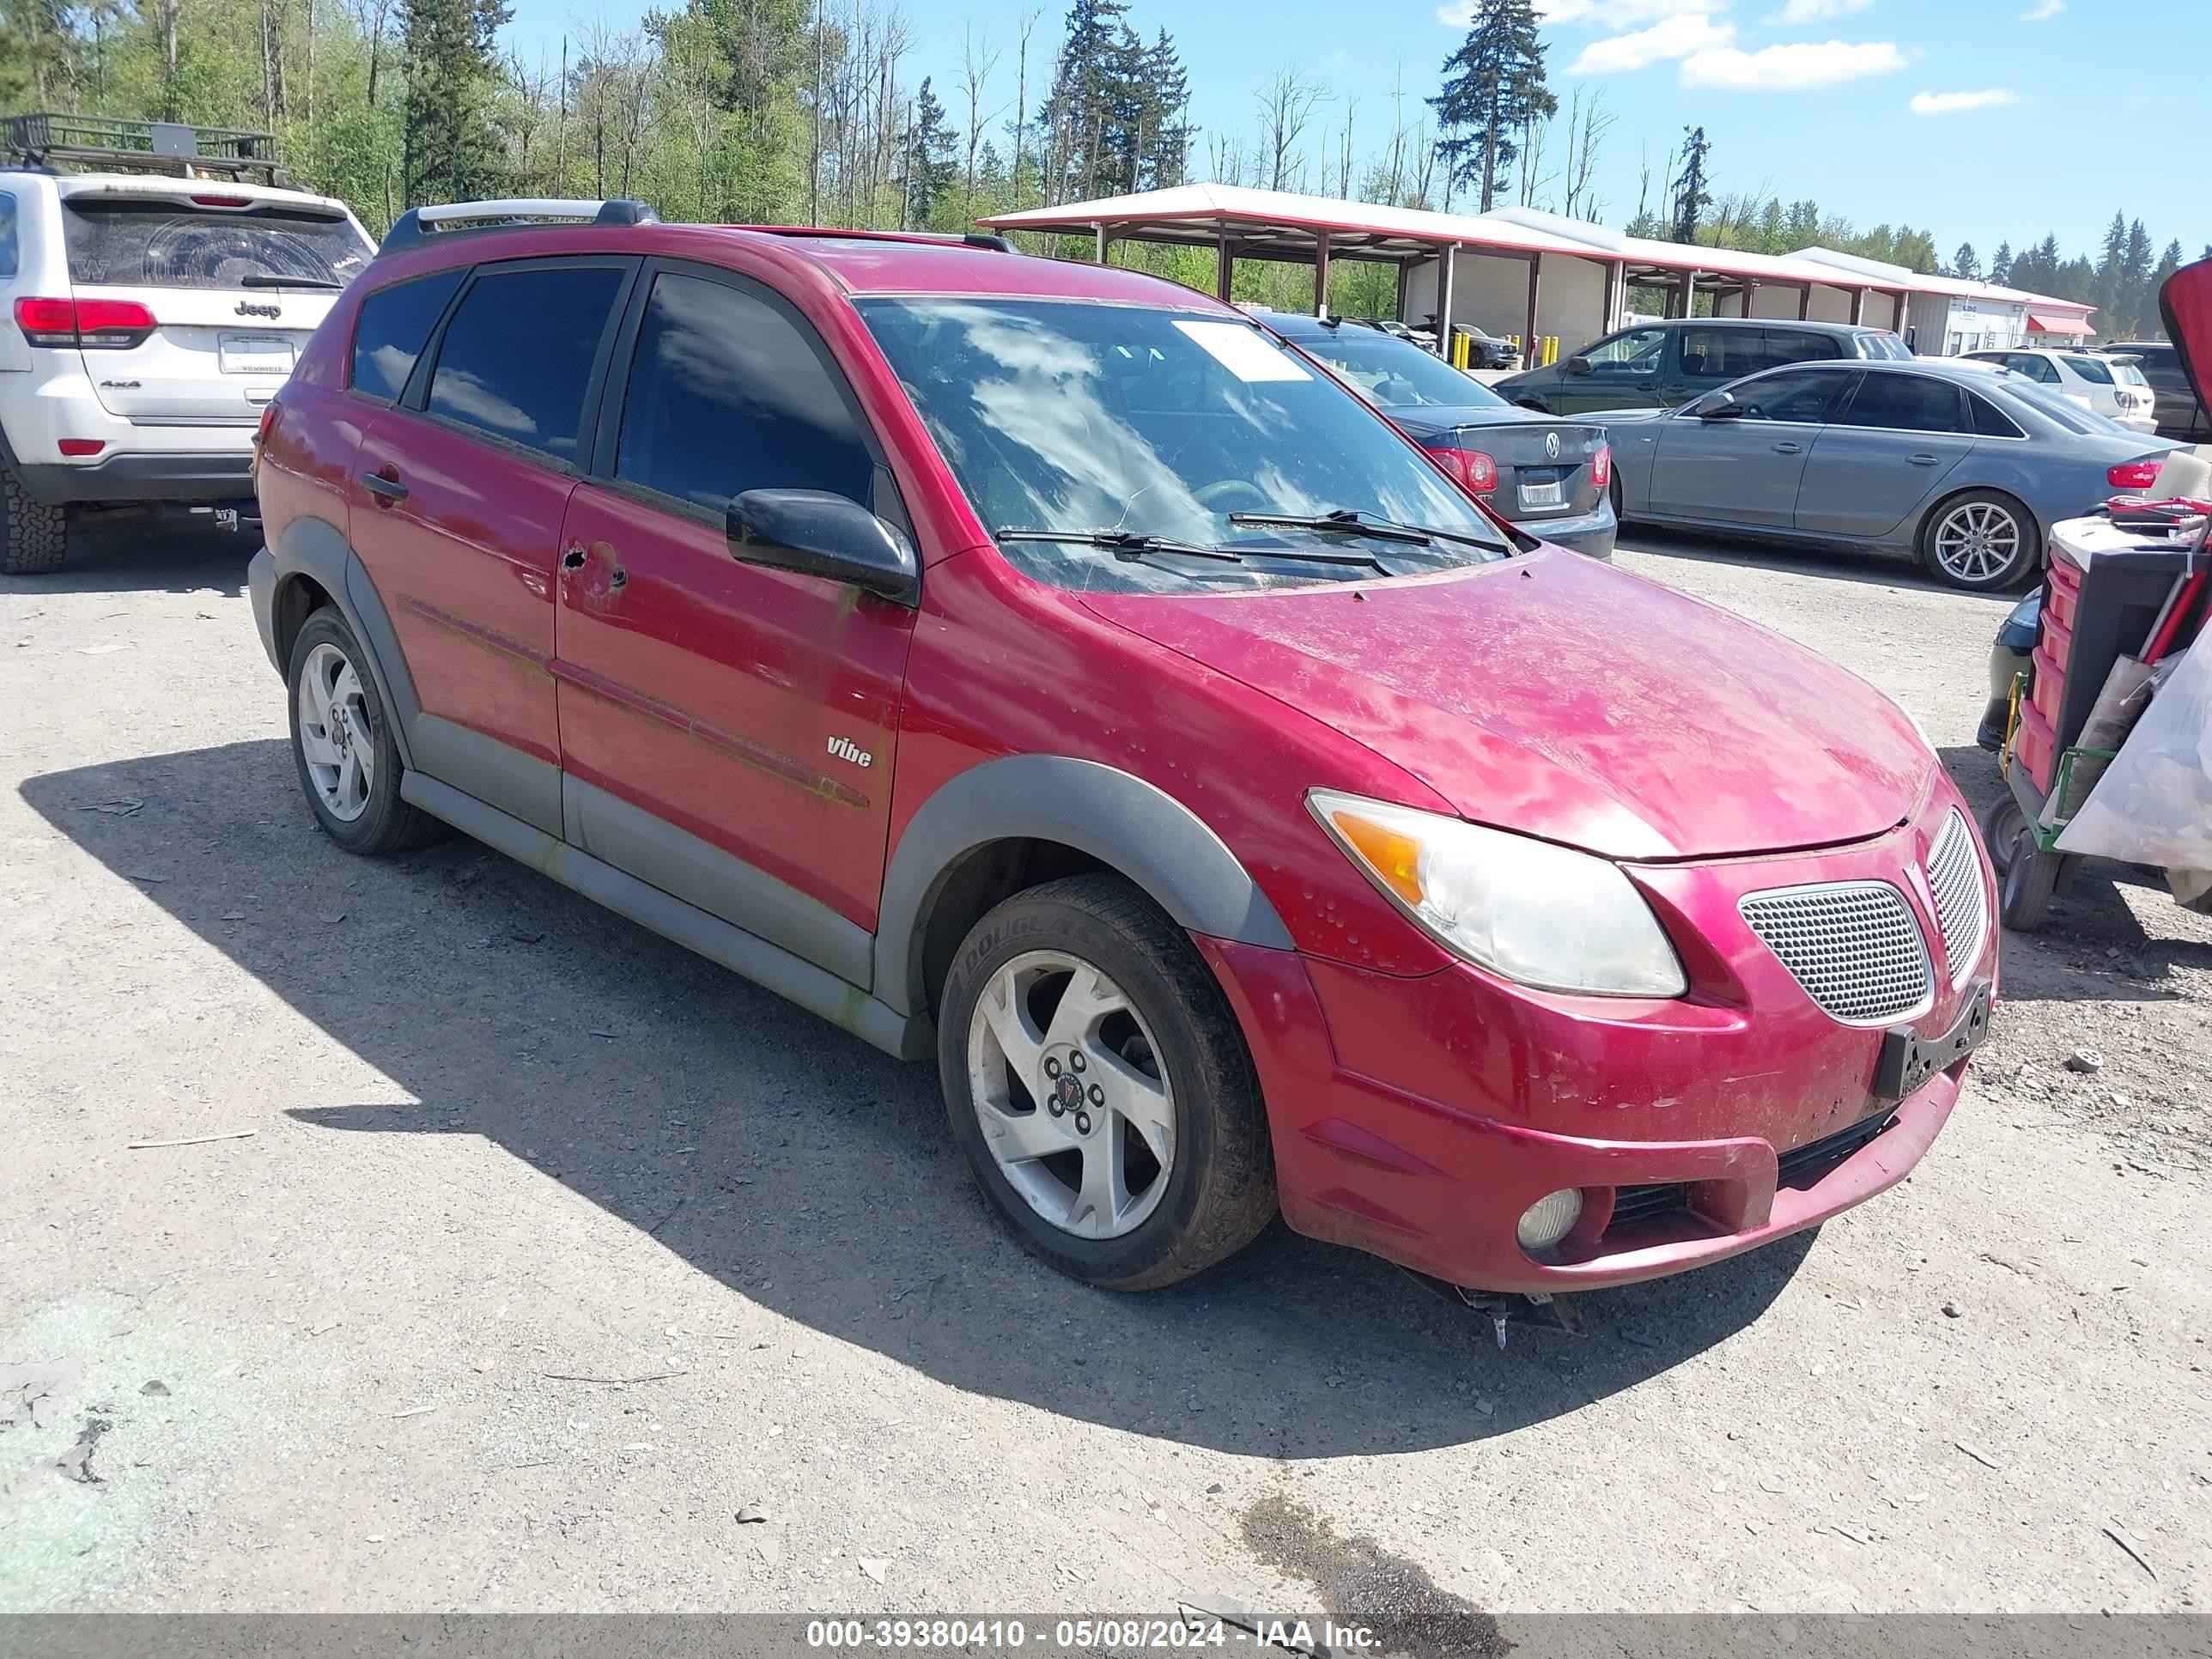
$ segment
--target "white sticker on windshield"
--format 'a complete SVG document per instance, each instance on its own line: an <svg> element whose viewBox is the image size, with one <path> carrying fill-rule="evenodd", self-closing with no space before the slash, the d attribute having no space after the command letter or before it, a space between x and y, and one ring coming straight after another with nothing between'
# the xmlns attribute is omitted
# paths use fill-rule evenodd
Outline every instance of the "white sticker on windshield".
<svg viewBox="0 0 2212 1659"><path fill-rule="evenodd" d="M1173 325L1212 356L1240 380L1248 383L1310 380L1312 377L1295 359L1271 344L1255 328L1241 324L1177 320Z"/></svg>

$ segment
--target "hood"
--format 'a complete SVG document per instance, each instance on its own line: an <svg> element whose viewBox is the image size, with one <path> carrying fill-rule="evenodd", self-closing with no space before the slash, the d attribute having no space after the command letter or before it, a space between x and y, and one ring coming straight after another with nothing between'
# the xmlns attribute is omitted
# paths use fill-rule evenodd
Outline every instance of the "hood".
<svg viewBox="0 0 2212 1659"><path fill-rule="evenodd" d="M1688 597L1574 555L1549 551L1437 578L1220 596L1091 595L1083 602L1104 618L1236 678L1344 732L1425 783L1467 818L1625 860L1707 858L1846 842L1887 831L1917 807L1935 761L1905 716L1873 688L1812 652Z"/></svg>
<svg viewBox="0 0 2212 1659"><path fill-rule="evenodd" d="M2167 336L2174 342L2182 368L2199 405L2212 404L2206 397L2206 374L2212 372L2212 259L2205 259L2180 269L2166 280L2160 291L2160 310Z"/></svg>

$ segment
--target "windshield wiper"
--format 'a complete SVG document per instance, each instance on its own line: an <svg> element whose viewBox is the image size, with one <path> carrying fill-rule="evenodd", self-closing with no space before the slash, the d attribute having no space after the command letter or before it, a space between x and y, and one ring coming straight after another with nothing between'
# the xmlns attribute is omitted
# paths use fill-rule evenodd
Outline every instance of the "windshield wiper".
<svg viewBox="0 0 2212 1659"><path fill-rule="evenodd" d="M1243 562L1243 556L1226 548L1108 527L1085 530L1001 528L994 532L994 539L1002 542L1036 542L1085 545L1109 550L1125 562L1134 562L1152 554L1169 553L1229 562Z"/></svg>
<svg viewBox="0 0 2212 1659"><path fill-rule="evenodd" d="M1437 540L1504 551L1503 541L1457 532L1402 524L1371 517L1358 510L1339 509L1325 514L1305 515L1239 512L1229 514L1231 524L1243 526L1304 529L1316 532L1358 534L1371 538L1425 545Z"/></svg>
<svg viewBox="0 0 2212 1659"><path fill-rule="evenodd" d="M335 290L343 289L344 283L337 280L304 276L294 276L258 272L246 274L240 280L240 286L250 289L295 288Z"/></svg>

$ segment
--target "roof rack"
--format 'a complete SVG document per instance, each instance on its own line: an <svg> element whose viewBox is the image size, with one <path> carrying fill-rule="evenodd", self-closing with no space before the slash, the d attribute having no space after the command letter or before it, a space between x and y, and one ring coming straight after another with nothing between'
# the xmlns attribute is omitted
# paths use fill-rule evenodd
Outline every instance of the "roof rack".
<svg viewBox="0 0 2212 1659"><path fill-rule="evenodd" d="M616 227L659 223L659 216L650 206L632 199L588 200L537 198L518 198L425 206L409 210L390 228L379 249L379 257L418 245L434 234L444 235L537 224L580 224Z"/></svg>
<svg viewBox="0 0 2212 1659"><path fill-rule="evenodd" d="M902 231L809 226L748 224L731 228L793 238L827 238L927 243L983 248L1006 252L1018 252L1008 238L1001 234L977 231L958 232Z"/></svg>
<svg viewBox="0 0 2212 1659"><path fill-rule="evenodd" d="M63 166L155 173L179 178L223 177L282 186L291 181L276 156L276 139L270 133L130 118L52 112L37 112L9 117L0 123L0 158L40 170L57 171Z"/></svg>

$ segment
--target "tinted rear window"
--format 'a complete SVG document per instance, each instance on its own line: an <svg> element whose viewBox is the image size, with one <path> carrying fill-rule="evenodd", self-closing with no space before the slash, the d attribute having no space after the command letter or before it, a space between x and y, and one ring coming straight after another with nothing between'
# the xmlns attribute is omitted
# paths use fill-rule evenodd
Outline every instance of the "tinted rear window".
<svg viewBox="0 0 2212 1659"><path fill-rule="evenodd" d="M1972 428L1978 435L2018 440L2026 435L2015 422L1987 399L1970 392L1968 398L1972 416Z"/></svg>
<svg viewBox="0 0 2212 1659"><path fill-rule="evenodd" d="M363 269L373 251L349 220L291 210L263 210L248 212L203 209L163 201L69 199L64 200L64 237L71 280L76 283L219 289L241 288L248 276L301 278L318 284L348 283Z"/></svg>
<svg viewBox="0 0 2212 1659"><path fill-rule="evenodd" d="M2098 384L2112 384L2111 367L2102 360L2085 356L2069 355L2061 359L2066 365L2085 379Z"/></svg>
<svg viewBox="0 0 2212 1659"><path fill-rule="evenodd" d="M1907 361L1915 355L1900 337L1893 331L1881 331L1862 333L1854 337L1856 353L1862 359L1877 361Z"/></svg>
<svg viewBox="0 0 2212 1659"><path fill-rule="evenodd" d="M445 332L428 390L428 411L501 439L572 462L575 457L583 398L600 339L624 273L613 267L578 265L485 271L464 295Z"/></svg>
<svg viewBox="0 0 2212 1659"><path fill-rule="evenodd" d="M399 397L431 331L466 270L456 270L398 283L371 295L362 303L356 325L349 382L356 391L389 403Z"/></svg>

